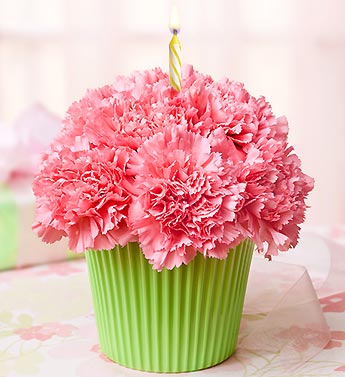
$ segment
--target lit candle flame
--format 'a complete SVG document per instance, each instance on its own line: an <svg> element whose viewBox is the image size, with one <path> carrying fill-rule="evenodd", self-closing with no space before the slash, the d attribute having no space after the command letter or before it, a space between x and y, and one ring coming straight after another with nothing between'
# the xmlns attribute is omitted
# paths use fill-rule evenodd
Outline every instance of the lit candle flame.
<svg viewBox="0 0 345 377"><path fill-rule="evenodd" d="M177 33L180 31L180 19L178 10L176 5L173 5L171 12L170 18L169 27L172 33L176 34Z"/></svg>

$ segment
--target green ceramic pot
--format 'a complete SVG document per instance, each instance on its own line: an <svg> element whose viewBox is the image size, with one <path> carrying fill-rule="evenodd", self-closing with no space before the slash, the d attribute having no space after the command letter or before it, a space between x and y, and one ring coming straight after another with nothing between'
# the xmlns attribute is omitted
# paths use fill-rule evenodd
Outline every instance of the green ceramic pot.
<svg viewBox="0 0 345 377"><path fill-rule="evenodd" d="M137 243L129 243L125 248L117 247L110 251L88 251L86 255L101 349L107 357L119 364L134 369L155 372L183 372L199 370L221 363L233 353L236 346L248 276L254 245L251 241L247 240L230 251L228 257L224 260L205 258L200 254L189 264L171 270L155 271L145 258Z"/></svg>

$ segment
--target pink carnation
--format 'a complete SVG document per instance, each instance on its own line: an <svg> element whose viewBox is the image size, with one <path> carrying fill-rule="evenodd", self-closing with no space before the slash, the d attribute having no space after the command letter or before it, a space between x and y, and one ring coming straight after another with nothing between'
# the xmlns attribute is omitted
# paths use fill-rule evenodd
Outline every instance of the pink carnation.
<svg viewBox="0 0 345 377"><path fill-rule="evenodd" d="M286 147L286 143L281 143L271 139L259 149L253 146L248 153L242 169L242 180L247 183L245 203L240 214L240 222L250 233L260 252L264 250L264 243L268 244L265 256L277 255L278 250L285 251L292 247L296 246L300 229L298 225L304 221L304 214L306 209L305 198L313 187L313 180L302 172L300 168L300 161L295 154L291 154L293 147Z"/></svg>
<svg viewBox="0 0 345 377"><path fill-rule="evenodd" d="M137 232L144 255L153 263L155 268L161 270L163 266L172 268L188 262L193 259L197 251L210 256L225 258L231 244L239 243L243 236L235 221L236 213L241 206L245 185L236 180L236 168L232 165L229 170L229 161L224 162L220 153L212 152L210 140L186 130L184 126L170 126L146 141L132 157L129 163L129 169L132 174L137 173L133 190L136 196L130 209L129 220L131 227Z"/></svg>
<svg viewBox="0 0 345 377"><path fill-rule="evenodd" d="M102 144L110 147L121 146L137 149L145 139L153 135L159 124L156 119L155 103L160 103L162 96L169 95L172 91L169 85L169 77L159 69L150 71L137 72L130 77L118 77L113 85L107 85L98 89L88 90L85 97L71 105L63 122L63 129L55 142L64 145L68 145L74 150L79 150L92 148Z"/></svg>
<svg viewBox="0 0 345 377"><path fill-rule="evenodd" d="M301 171L300 162L287 142L288 123L285 117L275 117L269 104L264 97L255 98L244 88L243 84L225 79L217 81L186 66L183 71L182 90L178 93L170 87L168 75L157 69L135 73L129 77L118 77L113 84L89 91L81 100L72 104L63 122L63 127L43 159L41 170L34 182L34 190L37 200L37 214L34 228L44 241L53 242L65 236L69 238L71 249L79 252L88 249L112 249L116 245L138 240L146 257L156 269L171 268L190 262L199 251L206 256L224 258L230 249L246 238L251 238L268 258L297 244L299 226L304 220L306 196L313 187L313 180Z"/></svg>
<svg viewBox="0 0 345 377"><path fill-rule="evenodd" d="M124 186L127 179L124 172L129 156L127 150L123 148L103 148L74 152L67 148L65 148L45 156L42 170L33 183L33 189L37 199L37 209L36 222L33 227L45 242L54 242L64 236L69 237L69 247L78 252L84 251L88 248L105 249L112 249L116 243L124 245L129 241L134 239L127 225L128 210L131 198Z"/></svg>

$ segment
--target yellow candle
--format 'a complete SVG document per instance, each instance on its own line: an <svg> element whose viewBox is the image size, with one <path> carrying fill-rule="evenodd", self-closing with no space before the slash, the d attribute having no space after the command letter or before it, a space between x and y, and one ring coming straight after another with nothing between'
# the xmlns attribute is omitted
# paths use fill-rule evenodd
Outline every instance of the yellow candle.
<svg viewBox="0 0 345 377"><path fill-rule="evenodd" d="M180 26L178 14L176 7L173 7L170 19L170 29L173 34L172 38L169 45L169 72L170 84L175 90L180 91L181 89L181 45L177 35L180 29Z"/></svg>

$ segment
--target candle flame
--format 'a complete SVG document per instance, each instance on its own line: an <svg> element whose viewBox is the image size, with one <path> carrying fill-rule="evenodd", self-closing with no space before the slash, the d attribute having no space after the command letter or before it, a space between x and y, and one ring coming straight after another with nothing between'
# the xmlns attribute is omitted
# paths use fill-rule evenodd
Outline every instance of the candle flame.
<svg viewBox="0 0 345 377"><path fill-rule="evenodd" d="M175 33L179 32L180 28L180 19L178 10L176 5L173 5L171 12L169 26L171 32Z"/></svg>

